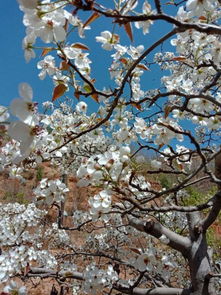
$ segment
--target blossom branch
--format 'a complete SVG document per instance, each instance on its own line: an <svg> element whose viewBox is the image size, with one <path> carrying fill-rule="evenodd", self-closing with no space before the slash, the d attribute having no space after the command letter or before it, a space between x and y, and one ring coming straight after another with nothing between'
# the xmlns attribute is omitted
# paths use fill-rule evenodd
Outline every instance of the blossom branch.
<svg viewBox="0 0 221 295"><path fill-rule="evenodd" d="M219 70L219 71L214 77L210 84L206 85L201 91L200 93L206 92L207 91L214 86L216 86L219 79L220 79L221 75L221 70Z"/></svg>
<svg viewBox="0 0 221 295"><path fill-rule="evenodd" d="M221 35L221 29L220 27L215 25L209 24L197 23L199 24L192 23L188 23L180 21L173 17L166 14L145 15L132 16L128 15L123 15L105 11L102 11L96 8L93 10L107 17L114 18L116 23L122 23L133 22L144 21L153 20L151 21L158 20L163 20L169 23L174 25L178 28L178 32L184 32L184 31L193 29L199 32L209 34L214 34Z"/></svg>
<svg viewBox="0 0 221 295"><path fill-rule="evenodd" d="M124 88L128 79L132 72L141 61L157 47L165 41L177 33L177 29L173 29L173 30L166 34L152 45L136 60L134 62L128 70L125 76L124 77L120 87L117 94L113 101L105 118L104 118L96 124L90 128L87 129L81 132L75 136L69 138L69 139L59 146L51 150L50 153L52 153L55 151L60 149L66 145L70 142L82 136L83 135L88 133L98 128L99 127L104 125L110 118L114 110L118 104L120 98L123 93Z"/></svg>
<svg viewBox="0 0 221 295"><path fill-rule="evenodd" d="M130 285L128 284L118 282L114 284L113 285L113 289L125 293L123 294L143 295L147 294L154 295L190 295L190 290L188 289L172 288L161 287L153 288L140 288L136 287L132 289ZM42 279L51 277L59 279L64 279L66 278L71 279L75 279L83 281L84 277L83 273L82 273L75 271L69 271L65 273L65 271L56 272L56 271L48 269L39 268L35 267L37 268L31 268L31 269L26 275L26 277L38 277L42 278Z"/></svg>

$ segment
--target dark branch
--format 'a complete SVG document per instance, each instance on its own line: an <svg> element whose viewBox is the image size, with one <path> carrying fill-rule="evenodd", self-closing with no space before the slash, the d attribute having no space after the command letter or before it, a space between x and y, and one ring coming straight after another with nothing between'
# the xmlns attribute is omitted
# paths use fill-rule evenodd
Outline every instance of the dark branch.
<svg viewBox="0 0 221 295"><path fill-rule="evenodd" d="M162 10L160 0L155 0L155 3L156 9L158 13L158 14L162 14Z"/></svg>
<svg viewBox="0 0 221 295"><path fill-rule="evenodd" d="M129 22L145 21L152 20L152 21L159 20L163 20L169 23L174 25L178 28L178 32L184 32L184 31L193 29L199 32L209 34L214 34L221 35L221 28L218 26L209 24L197 23L190 23L182 22L171 16L164 14L143 15L133 16L117 14L113 12L106 12L95 8L94 10L107 17L109 17L115 19L115 22L121 24Z"/></svg>
<svg viewBox="0 0 221 295"><path fill-rule="evenodd" d="M203 231L206 231L214 221L215 221L221 210L221 191L217 192L211 201L213 205L207 217L203 220L201 224Z"/></svg>

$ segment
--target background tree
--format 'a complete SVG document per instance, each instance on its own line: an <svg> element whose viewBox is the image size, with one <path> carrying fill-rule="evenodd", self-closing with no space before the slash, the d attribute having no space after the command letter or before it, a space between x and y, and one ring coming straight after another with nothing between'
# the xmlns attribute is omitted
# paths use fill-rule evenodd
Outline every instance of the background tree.
<svg viewBox="0 0 221 295"><path fill-rule="evenodd" d="M1 147L1 170L7 169L11 177L17 177L23 182L22 171L47 160L58 169L62 177L54 180L42 179L33 191L34 201L26 205L15 203L3 204L0 208L2 219L0 227L1 235L0 276L1 282L7 282L10 277L18 276L25 280L34 277L51 277L57 280L61 286L60 294L64 294L64 286L72 287L73 294L170 294L213 295L220 291L220 253L213 253L208 246L207 232L218 217L221 207L221 194L219 190L213 194L205 189L192 205L190 188L215 183L220 189L220 176L213 172L212 162L219 163L220 113L221 102L220 81L221 72L220 19L220 2L216 0L191 0L179 2L120 0L109 3L87 0L83 1L61 0L53 1L19 0L20 8L24 13L23 23L27 27L23 45L26 62L35 57L35 43L39 42L42 60L37 63L40 80L50 75L54 84L52 102L44 102L44 113L37 113L31 86L25 82L19 85L19 98L12 100L9 111L20 120L11 123L6 133L13 138ZM96 192L88 198L89 209L72 211L73 226L66 226L65 200L67 192L68 176L71 172L77 175L79 186L96 188ZM163 20L167 33L150 41L152 27ZM108 69L112 81L98 81L93 66ZM97 53L93 48L93 41L100 43L104 51L99 64L94 64L90 56ZM46 217L52 207L57 209L57 220L50 223ZM82 233L82 243L78 245L70 239L76 231ZM5 287L4 292L11 294L17 287L14 282ZM1 106L1 122L7 120L8 110ZM110 29L99 32L96 25L99 21ZM120 40L124 35L128 36L130 44L124 46ZM159 79L157 87L150 85L154 74ZM155 187L154 183L169 179L168 184ZM69 102L71 96L80 101L74 107ZM151 158L145 163L144 152L149 152ZM26 292L23 287L17 290L21 295ZM144 36L138 35L136 29L141 29ZM61 96L66 97L67 103L61 101ZM77 41L85 36L85 43ZM53 285L52 294L58 292ZM86 32L91 24L91 33ZM175 50L169 51L171 44ZM91 41L93 33L96 40Z"/></svg>

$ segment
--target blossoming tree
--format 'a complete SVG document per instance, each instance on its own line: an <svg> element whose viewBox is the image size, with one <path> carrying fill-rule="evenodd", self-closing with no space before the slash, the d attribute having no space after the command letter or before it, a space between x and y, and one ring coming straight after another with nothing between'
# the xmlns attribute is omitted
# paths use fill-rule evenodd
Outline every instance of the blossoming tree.
<svg viewBox="0 0 221 295"><path fill-rule="evenodd" d="M27 62L36 56L37 47L41 49L41 59L37 64L40 79L50 76L54 85L51 100L44 103L45 112L38 112L31 86L25 82L19 85L19 98L13 99L8 109L1 106L0 122L7 122L10 113L18 118L5 129L2 123L1 134L11 139L1 142L0 166L2 171L7 170L10 177L16 177L23 182L22 172L46 160L59 170L61 178L53 180L42 179L33 191L33 202L26 205L17 203L1 204L0 243L1 247L0 264L0 281L8 283L2 294L27 294L25 287L20 288L9 278L17 276L25 281L34 277L55 279L61 285L60 294L65 294L64 286L68 286L74 294L141 294L170 295L177 294L208 295L217 294L220 290L220 262L218 253L212 254L212 247L208 248L207 232L218 216L221 206L219 154L221 113L221 29L219 25L221 11L219 0L156 1L118 0L114 1L76 0L18 0L20 9L24 12L23 23L26 27L26 35L23 41L24 54ZM71 212L72 226L65 225L66 214L64 207L68 190L66 178L73 173L77 176L79 187L96 187L96 194L88 197L88 210ZM207 195L189 206L189 187L203 184L206 179L218 186L218 191L212 195ZM100 44L106 63L93 64L92 46ZM167 34L152 37L152 28L160 22L164 22ZM101 68L104 73L109 71L110 81L98 81L93 66ZM163 176L171 180L169 185L155 188L152 180ZM53 223L46 222L47 211L56 207L57 217ZM81 235L81 243L74 243L71 237L75 231ZM150 152L155 157L145 165L144 151ZM156 87L150 84L154 74L159 81ZM128 36L128 45L121 41L122 35ZM211 165L215 158L217 165L216 174ZM105 29L100 29L96 25L101 19ZM77 103L71 106L67 102L67 97ZM91 38L95 29L101 32ZM58 294L54 286L50 294ZM171 47L171 52L164 50Z"/></svg>

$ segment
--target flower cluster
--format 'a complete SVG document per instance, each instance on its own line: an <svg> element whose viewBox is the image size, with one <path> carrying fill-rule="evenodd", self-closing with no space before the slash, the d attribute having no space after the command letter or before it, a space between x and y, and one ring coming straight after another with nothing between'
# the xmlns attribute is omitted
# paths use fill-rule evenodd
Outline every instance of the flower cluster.
<svg viewBox="0 0 221 295"><path fill-rule="evenodd" d="M25 230L27 226L28 227L37 226L42 218L47 212L40 210L36 208L35 204L30 204L26 207L25 205L21 205L17 203L10 203L6 205L1 204L0 210L2 218L0 229L1 236L0 239L0 243L2 246L6 245L8 246L17 244L18 245L24 242L28 242L31 236L30 236L29 232Z"/></svg>
<svg viewBox="0 0 221 295"><path fill-rule="evenodd" d="M118 280L118 276L116 272L114 270L112 265L108 265L108 266L107 270L100 269L98 268L93 264L87 266L84 275L85 283L84 281L83 287L84 291L89 294L96 294L101 290L104 288L111 288L112 284Z"/></svg>
<svg viewBox="0 0 221 295"><path fill-rule="evenodd" d="M108 212L111 208L111 199L112 193L111 191L103 190L94 196L90 198L88 202L91 208L90 210L90 214L96 219L102 214L108 213Z"/></svg>
<svg viewBox="0 0 221 295"><path fill-rule="evenodd" d="M10 295L16 294L21 295L25 295L27 294L26 289L27 288L23 286L19 287L15 281L10 281L8 285L6 285L6 286L3 290L3 294L12 294Z"/></svg>
<svg viewBox="0 0 221 295"><path fill-rule="evenodd" d="M123 146L117 150L115 147L110 147L108 151L102 154L95 155L84 161L77 171L77 175L79 179L78 186L86 186L90 184L95 185L105 184L110 187L114 186L121 181L126 180L125 178L127 175L129 167L128 166L130 152L130 148L127 146Z"/></svg>
<svg viewBox="0 0 221 295"><path fill-rule="evenodd" d="M37 187L33 191L36 198L37 203L44 203L48 205L50 205L54 203L58 203L65 200L65 195L69 190L64 183L59 180L60 179L52 180L48 180L47 178L43 178L45 179L42 179Z"/></svg>
<svg viewBox="0 0 221 295"><path fill-rule="evenodd" d="M150 139L154 138L154 143L157 145L164 145L169 143L172 139L176 139L179 141L183 141L182 129L176 121L169 118L163 119L165 118L159 118L155 124L148 128L147 124L143 118L136 118L136 121L134 125L136 133L140 134L142 135L140 135L142 139Z"/></svg>

